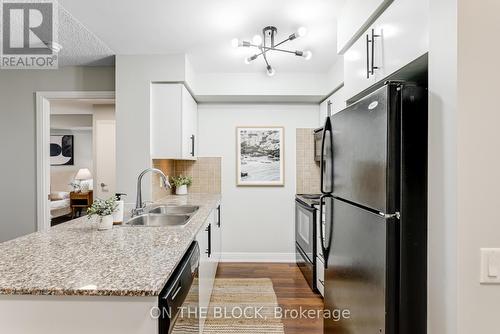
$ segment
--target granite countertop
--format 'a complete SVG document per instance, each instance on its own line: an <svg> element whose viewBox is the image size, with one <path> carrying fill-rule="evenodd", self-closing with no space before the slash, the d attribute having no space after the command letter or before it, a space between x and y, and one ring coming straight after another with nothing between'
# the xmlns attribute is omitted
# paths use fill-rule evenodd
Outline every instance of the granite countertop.
<svg viewBox="0 0 500 334"><path fill-rule="evenodd" d="M63 295L108 296L157 296L202 226L212 209L216 208L220 202L221 196L210 194L193 194L186 196L168 196L156 203L166 204L186 204L199 205L200 209L184 227L133 227L117 226L107 231L98 231L95 224L84 217L53 227L48 232L37 232L12 240L0 244L0 295Z"/></svg>

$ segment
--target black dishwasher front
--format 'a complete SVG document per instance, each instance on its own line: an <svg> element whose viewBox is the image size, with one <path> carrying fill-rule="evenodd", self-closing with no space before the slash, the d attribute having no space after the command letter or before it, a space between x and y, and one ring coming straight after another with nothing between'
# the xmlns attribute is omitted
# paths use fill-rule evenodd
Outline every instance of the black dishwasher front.
<svg viewBox="0 0 500 334"><path fill-rule="evenodd" d="M191 245L165 286L162 291L159 297L159 307L160 311L159 324L159 334L178 334L199 333L198 300L198 273L200 254L198 243L195 240Z"/></svg>

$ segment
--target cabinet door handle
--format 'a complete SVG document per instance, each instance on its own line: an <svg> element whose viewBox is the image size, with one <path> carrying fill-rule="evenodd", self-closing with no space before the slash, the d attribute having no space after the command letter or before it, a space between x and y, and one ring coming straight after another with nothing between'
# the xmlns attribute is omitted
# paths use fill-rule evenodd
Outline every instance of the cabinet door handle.
<svg viewBox="0 0 500 334"><path fill-rule="evenodd" d="M370 70L371 75L375 75L374 74L375 69L379 69L379 67L375 66L374 67L374 62L375 44L375 38L380 37L381 37L381 35L375 34L375 29L372 29L371 34L371 72Z"/></svg>
<svg viewBox="0 0 500 334"><path fill-rule="evenodd" d="M217 209L218 213L218 216L217 225L220 229L221 223L221 206L219 205Z"/></svg>
<svg viewBox="0 0 500 334"><path fill-rule="evenodd" d="M194 157L195 155L195 135L191 135L191 142L192 146L191 151L191 156Z"/></svg>
<svg viewBox="0 0 500 334"><path fill-rule="evenodd" d="M370 78L370 62L369 64L370 58L369 51L369 47L370 41L368 33L366 36L366 75L367 79Z"/></svg>
<svg viewBox="0 0 500 334"><path fill-rule="evenodd" d="M211 232L211 224L209 224L206 229L206 230L208 233L208 246L207 253L209 258L210 258L212 253L212 249Z"/></svg>

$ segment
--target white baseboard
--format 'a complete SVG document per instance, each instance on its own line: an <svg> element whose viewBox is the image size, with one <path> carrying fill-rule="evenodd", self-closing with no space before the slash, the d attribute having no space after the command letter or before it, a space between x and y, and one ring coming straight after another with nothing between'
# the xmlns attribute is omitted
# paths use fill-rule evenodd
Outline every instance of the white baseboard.
<svg viewBox="0 0 500 334"><path fill-rule="evenodd" d="M295 253L251 253L229 252L223 252L221 258L220 262L265 262L288 263L294 263L296 260Z"/></svg>

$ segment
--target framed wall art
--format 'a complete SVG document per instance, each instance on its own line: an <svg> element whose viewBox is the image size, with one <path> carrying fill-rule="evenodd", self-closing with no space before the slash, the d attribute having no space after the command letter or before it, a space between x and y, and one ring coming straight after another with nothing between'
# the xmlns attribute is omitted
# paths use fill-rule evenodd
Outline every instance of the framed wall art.
<svg viewBox="0 0 500 334"><path fill-rule="evenodd" d="M237 186L284 186L284 127L258 127L237 127L236 131L237 139Z"/></svg>

